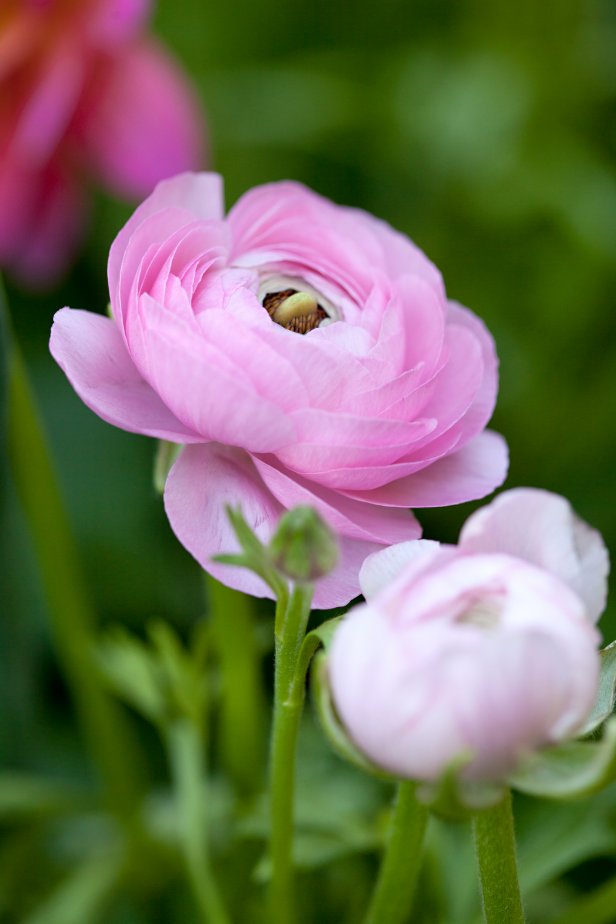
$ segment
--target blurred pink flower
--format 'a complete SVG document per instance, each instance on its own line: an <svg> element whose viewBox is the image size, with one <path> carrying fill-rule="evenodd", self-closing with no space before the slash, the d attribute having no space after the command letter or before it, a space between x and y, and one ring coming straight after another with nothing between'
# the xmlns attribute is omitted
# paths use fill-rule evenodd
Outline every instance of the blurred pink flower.
<svg viewBox="0 0 616 924"><path fill-rule="evenodd" d="M0 264L30 286L49 283L66 268L83 233L87 207L84 182L89 175L122 197L143 198L164 177L200 165L203 127L197 102L181 71L156 42L142 34L149 11L149 0L3 0L0 16Z"/></svg>
<svg viewBox="0 0 616 924"><path fill-rule="evenodd" d="M368 602L348 613L335 635L329 658L329 677L335 707L352 740L375 764L402 778L436 780L453 762L467 754L473 757L463 774L475 780L503 781L527 752L575 735L590 711L597 691L599 636L593 625L604 607L609 559L600 535L575 517L565 499L539 490L521 489L507 492L467 520L457 548L421 541L403 543L369 557L359 577Z"/></svg>
<svg viewBox="0 0 616 924"><path fill-rule="evenodd" d="M359 592L358 573L364 557L385 545L421 535L409 507L449 505L486 495L506 477L507 451L501 436L483 431L494 407L497 388L497 361L492 339L482 323L466 309L447 301L439 272L409 240L367 213L334 205L299 184L287 182L258 187L241 198L224 218L220 178L212 174L187 174L161 184L120 233L110 252L109 277L114 321L92 313L64 309L56 315L50 350L85 403L104 419L127 430L186 444L166 480L165 507L175 534L204 568L226 583L257 596L270 592L252 572L212 563L212 555L237 549L224 506L240 503L244 516L262 538L267 540L282 511L300 504L312 505L342 539L339 567L318 585L314 603L321 609L345 603Z"/></svg>

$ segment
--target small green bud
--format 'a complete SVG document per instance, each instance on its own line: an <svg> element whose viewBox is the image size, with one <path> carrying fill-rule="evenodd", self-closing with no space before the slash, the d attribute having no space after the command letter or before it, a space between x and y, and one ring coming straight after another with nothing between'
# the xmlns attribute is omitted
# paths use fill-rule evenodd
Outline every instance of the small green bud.
<svg viewBox="0 0 616 924"><path fill-rule="evenodd" d="M300 506L284 514L270 543L269 553L275 567L288 578L298 582L312 583L332 571L337 563L339 555L337 542L333 533L314 509L307 506Z"/></svg>

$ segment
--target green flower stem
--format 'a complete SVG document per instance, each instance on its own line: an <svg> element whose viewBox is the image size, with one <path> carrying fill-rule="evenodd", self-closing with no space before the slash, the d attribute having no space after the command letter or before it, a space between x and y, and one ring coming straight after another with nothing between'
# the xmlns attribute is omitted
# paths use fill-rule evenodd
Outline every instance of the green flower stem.
<svg viewBox="0 0 616 924"><path fill-rule="evenodd" d="M416 783L409 781L399 783L389 827L386 846L379 874L364 924L403 924L409 919L419 870L428 814L428 810L416 798Z"/></svg>
<svg viewBox="0 0 616 924"><path fill-rule="evenodd" d="M583 896L571 904L565 912L550 920L550 924L595 924L613 924L616 905L616 878L612 878L591 893Z"/></svg>
<svg viewBox="0 0 616 924"><path fill-rule="evenodd" d="M487 924L524 924L525 919L519 886L513 816L510 791L507 790L503 799L494 807L477 813L473 820L474 839L479 871L484 919Z"/></svg>
<svg viewBox="0 0 616 924"><path fill-rule="evenodd" d="M271 818L270 855L272 867L270 890L270 924L292 924L295 919L293 892L293 817L295 760L297 741L304 698L305 676L298 676L298 660L308 621L313 591L311 585L297 585L292 592L283 618L280 610L277 615L275 638L274 712L271 742L270 769L270 806Z"/></svg>
<svg viewBox="0 0 616 924"><path fill-rule="evenodd" d="M135 770L138 765L137 755L119 709L100 681L93 661L92 652L95 615L88 596L71 530L23 361L13 339L9 347L8 444L14 482L29 526L40 568L56 649L68 683L86 744L102 778L109 804L126 819L134 816L140 791Z"/></svg>
<svg viewBox="0 0 616 924"><path fill-rule="evenodd" d="M178 812L180 840L188 877L204 924L229 924L230 920L212 873L209 855L207 813L207 780L204 758L204 743L200 731L194 722L185 717L172 722L167 731L167 745Z"/></svg>
<svg viewBox="0 0 616 924"><path fill-rule="evenodd" d="M249 797L262 790L265 766L266 708L261 672L261 655L255 630L252 598L227 588L206 574L206 588L214 642L218 656L221 678L221 702L220 743L223 764L240 795Z"/></svg>

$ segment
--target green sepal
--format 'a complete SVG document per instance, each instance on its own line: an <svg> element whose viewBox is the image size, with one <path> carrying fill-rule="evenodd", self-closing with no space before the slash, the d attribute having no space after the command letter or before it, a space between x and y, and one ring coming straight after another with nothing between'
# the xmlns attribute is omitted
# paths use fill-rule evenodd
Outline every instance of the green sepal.
<svg viewBox="0 0 616 924"><path fill-rule="evenodd" d="M601 724L607 720L614 710L616 699L616 640L600 651L601 666L597 696L591 713L579 734L582 737L595 731Z"/></svg>
<svg viewBox="0 0 616 924"><path fill-rule="evenodd" d="M603 735L600 739L570 742L544 749L525 758L508 781L512 787L532 796L563 800L583 798L601 790L616 780L616 717L605 723Z"/></svg>
<svg viewBox="0 0 616 924"><path fill-rule="evenodd" d="M226 512L241 548L239 553L224 553L213 556L212 560L219 563L243 567L258 575L272 590L278 600L284 598L288 592L286 579L277 572L271 560L268 549L259 539L247 523L242 514L240 509L226 505Z"/></svg>
<svg viewBox="0 0 616 924"><path fill-rule="evenodd" d="M331 696L327 676L327 660L325 652L321 652L312 659L311 680L312 698L323 731L334 751L341 757L365 772L382 779L393 780L394 778L383 770L373 765L365 758L348 737L336 713Z"/></svg>
<svg viewBox="0 0 616 924"><path fill-rule="evenodd" d="M502 799L505 789L505 784L490 782L469 781L462 778L462 774L465 768L472 760L472 754L468 752L458 756L449 766L436 782L418 782L417 798L435 814L446 820L457 821L469 819L478 812L494 806Z"/></svg>

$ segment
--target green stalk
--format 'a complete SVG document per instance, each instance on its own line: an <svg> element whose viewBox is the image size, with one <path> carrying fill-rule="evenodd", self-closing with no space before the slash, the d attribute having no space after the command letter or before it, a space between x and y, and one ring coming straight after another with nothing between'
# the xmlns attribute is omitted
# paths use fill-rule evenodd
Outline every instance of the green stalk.
<svg viewBox="0 0 616 924"><path fill-rule="evenodd" d="M416 783L409 781L399 783L389 827L386 846L379 874L364 924L403 924L409 919L419 870L428 814L426 807L419 803L415 795Z"/></svg>
<svg viewBox="0 0 616 924"><path fill-rule="evenodd" d="M293 892L293 817L295 761L299 727L304 699L305 675L299 676L297 670L298 660L308 621L313 590L310 585L297 585L293 590L283 617L280 608L277 613L275 639L274 711L271 744L270 767L270 809L271 817L270 854L272 869L270 888L270 924L293 924L296 916Z"/></svg>
<svg viewBox="0 0 616 924"><path fill-rule="evenodd" d="M206 773L204 762L204 743L199 729L186 717L173 722L167 730L167 746L177 804L181 845L189 881L192 887L203 924L230 924L230 920L214 878L209 857L208 839Z"/></svg>
<svg viewBox="0 0 616 924"><path fill-rule="evenodd" d="M56 649L69 686L86 745L102 779L109 804L125 818L134 815L139 789L135 775L137 759L121 713L100 682L92 655L95 615L88 596L71 530L23 361L13 339L9 346L8 446L14 482L29 526L39 564Z"/></svg>
<svg viewBox="0 0 616 924"><path fill-rule="evenodd" d="M262 790L265 762L266 708L261 673L261 656L255 631L252 598L227 588L206 574L206 583L210 617L221 674L221 715L220 730L222 762L241 796L251 796Z"/></svg>
<svg viewBox="0 0 616 924"><path fill-rule="evenodd" d="M519 886L513 816L510 791L507 790L503 799L494 807L477 813L473 820L474 839L479 871L484 919L487 924L524 924L525 919Z"/></svg>

